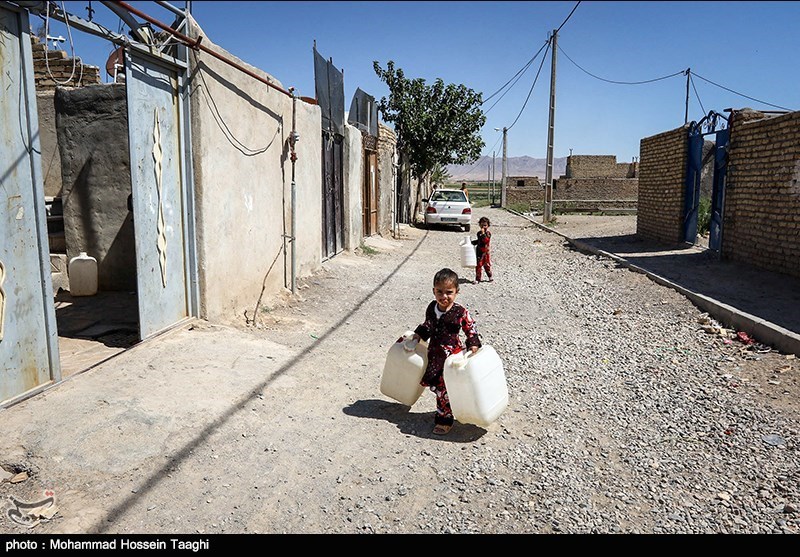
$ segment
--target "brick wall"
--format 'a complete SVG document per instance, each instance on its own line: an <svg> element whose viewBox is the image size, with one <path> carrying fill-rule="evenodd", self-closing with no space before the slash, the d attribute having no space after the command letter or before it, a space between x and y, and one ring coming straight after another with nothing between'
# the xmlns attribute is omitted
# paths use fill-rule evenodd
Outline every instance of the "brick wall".
<svg viewBox="0 0 800 557"><path fill-rule="evenodd" d="M637 163L617 163L615 155L571 155L567 157L567 164L565 177L570 178L596 178L601 177L624 178L632 178L636 177L637 167Z"/></svg>
<svg viewBox="0 0 800 557"><path fill-rule="evenodd" d="M62 50L54 50L46 49L46 45L42 44L36 36L32 35L31 40L35 85L37 92L54 91L57 86L76 87L101 83L100 70L97 66L83 65L79 59L67 58L67 53Z"/></svg>
<svg viewBox="0 0 800 557"><path fill-rule="evenodd" d="M538 176L511 176L507 178L507 189L511 187L522 188L541 188L542 185Z"/></svg>
<svg viewBox="0 0 800 557"><path fill-rule="evenodd" d="M741 261L767 269L800 277L800 112L792 112L781 116L769 117L751 110L734 113L731 129L728 174L724 209L721 253L722 257Z"/></svg>
<svg viewBox="0 0 800 557"><path fill-rule="evenodd" d="M668 244L683 242L683 212L687 158L688 125L673 130L642 139L640 143L640 158L638 190L637 234L643 237Z"/></svg>

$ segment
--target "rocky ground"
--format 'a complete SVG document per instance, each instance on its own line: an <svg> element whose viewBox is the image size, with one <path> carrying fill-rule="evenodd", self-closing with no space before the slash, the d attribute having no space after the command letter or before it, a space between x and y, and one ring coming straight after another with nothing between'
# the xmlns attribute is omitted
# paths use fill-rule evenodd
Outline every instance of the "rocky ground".
<svg viewBox="0 0 800 557"><path fill-rule="evenodd" d="M501 209L477 209L492 219L495 282L472 285L459 260L460 231L406 228L399 240L373 240L356 254L342 254L325 263L321 272L301 282L297 295L265 301L253 321L224 326L201 323L133 349L51 391L4 411L3 468L29 475L25 482L0 484L0 495L30 499L48 487L56 492L59 514L36 525L35 532L170 533L797 533L800 529L800 366L796 359L757 343L748 345L714 333L714 322L677 293L605 259L573 250L563 239ZM448 436L432 436L433 394L427 391L411 409L380 394L379 387L386 351L402 332L419 324L430 299L433 273L449 266L464 276L458 301L470 309L486 344L493 346L503 359L511 399L505 413L488 428L457 423ZM0 531L30 531L5 520Z"/></svg>

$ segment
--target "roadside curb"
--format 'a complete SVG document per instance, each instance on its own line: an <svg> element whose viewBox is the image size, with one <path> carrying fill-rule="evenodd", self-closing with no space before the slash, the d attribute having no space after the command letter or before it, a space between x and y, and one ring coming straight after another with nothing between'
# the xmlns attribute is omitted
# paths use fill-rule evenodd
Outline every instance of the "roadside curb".
<svg viewBox="0 0 800 557"><path fill-rule="evenodd" d="M789 353L800 356L800 335L770 322L709 297L683 287L659 275L631 263L617 255L594 247L581 241L573 239L562 233L543 224L537 222L528 216L506 208L508 212L526 219L541 229L551 233L559 235L580 251L608 258L631 270L645 275L656 283L673 289L686 297L697 307L712 316L727 327L740 331L745 331L752 337L785 353Z"/></svg>

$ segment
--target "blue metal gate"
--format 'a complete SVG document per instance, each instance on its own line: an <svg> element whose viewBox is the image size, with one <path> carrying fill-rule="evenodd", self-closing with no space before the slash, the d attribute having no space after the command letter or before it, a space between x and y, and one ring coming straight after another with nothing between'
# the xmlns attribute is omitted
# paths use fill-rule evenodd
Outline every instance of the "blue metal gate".
<svg viewBox="0 0 800 557"><path fill-rule="evenodd" d="M185 117L181 97L183 78L180 68L174 68L129 50L126 54L126 74L132 190L136 250L140 335L144 339L170 327L194 314L192 301L191 279L194 275L191 246L193 246L191 196L187 178L188 173L182 127Z"/></svg>
<svg viewBox="0 0 800 557"><path fill-rule="evenodd" d="M0 157L0 404L36 392L53 381L60 380L57 334L51 282L43 182L41 167L38 116L33 71L28 12L10 7L0 7Z"/></svg>
<svg viewBox="0 0 800 557"><path fill-rule="evenodd" d="M710 225L709 249L719 252L721 248L722 236L722 230L725 196L725 190L727 175L727 161L728 145L730 137L730 132L728 128L717 132L716 137L715 157Z"/></svg>
<svg viewBox="0 0 800 557"><path fill-rule="evenodd" d="M686 180L685 185L683 232L684 241L694 244L697 238L698 224L698 216L701 194L701 180L703 168L703 147L706 136L713 134L715 138L713 176L711 198L711 210L709 226L709 249L719 252L721 244L727 165L727 151L730 134L729 129L716 130L719 117L728 122L726 117L711 110L700 122L692 122L689 127ZM702 131L705 126L707 132Z"/></svg>

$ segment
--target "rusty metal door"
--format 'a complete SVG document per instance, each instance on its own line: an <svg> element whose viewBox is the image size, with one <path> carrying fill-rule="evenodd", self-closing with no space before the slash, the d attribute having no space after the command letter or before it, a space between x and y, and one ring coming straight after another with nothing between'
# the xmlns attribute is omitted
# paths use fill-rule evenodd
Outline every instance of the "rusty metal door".
<svg viewBox="0 0 800 557"><path fill-rule="evenodd" d="M322 137L322 185L323 189L322 202L322 219L323 259L327 259L344 250L343 163L343 137L323 130Z"/></svg>
<svg viewBox="0 0 800 557"><path fill-rule="evenodd" d="M0 6L0 105L0 403L8 402L25 394L32 394L52 382L60 380L57 334L50 268L43 181L41 167L39 132L28 16L26 11Z"/></svg>
<svg viewBox="0 0 800 557"><path fill-rule="evenodd" d="M377 187L377 152L370 150L363 150L364 169L362 201L363 209L363 236L370 236L377 233L378 194Z"/></svg>
<svg viewBox="0 0 800 557"><path fill-rule="evenodd" d="M126 51L126 74L132 190L136 254L140 336L144 339L170 327L190 316L190 297L189 286L190 268L188 220L192 217L188 208L185 160L183 153L181 97L179 87L182 78L179 69L170 67L134 52Z"/></svg>

